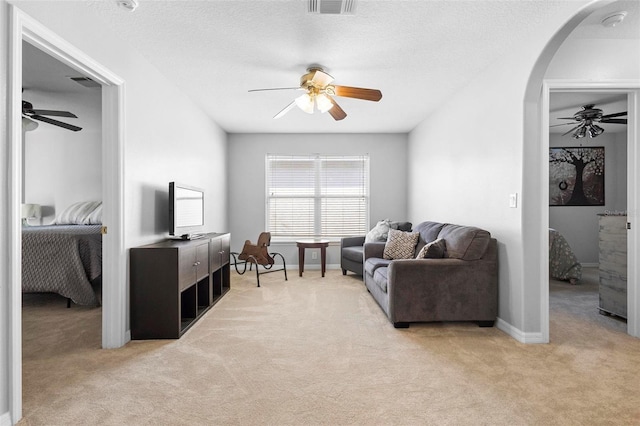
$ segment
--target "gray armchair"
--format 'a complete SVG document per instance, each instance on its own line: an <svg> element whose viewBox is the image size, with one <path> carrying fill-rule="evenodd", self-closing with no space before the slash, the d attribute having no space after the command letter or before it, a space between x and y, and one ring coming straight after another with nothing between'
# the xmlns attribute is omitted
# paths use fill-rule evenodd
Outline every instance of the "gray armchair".
<svg viewBox="0 0 640 426"><path fill-rule="evenodd" d="M357 236L355 237L346 237L341 239L341 267L343 275L347 275L347 271L351 271L359 275L363 276L363 248L365 240L365 236Z"/></svg>
<svg viewBox="0 0 640 426"><path fill-rule="evenodd" d="M364 246L367 236L357 236L353 237L346 237L341 239L341 267L343 275L347 275L347 271L351 271L363 277L364 273L363 265L364 261ZM393 222L387 219L379 222L369 234L369 239L376 238L384 244L387 238L388 229L395 229L403 231L411 231L412 223L408 222Z"/></svg>

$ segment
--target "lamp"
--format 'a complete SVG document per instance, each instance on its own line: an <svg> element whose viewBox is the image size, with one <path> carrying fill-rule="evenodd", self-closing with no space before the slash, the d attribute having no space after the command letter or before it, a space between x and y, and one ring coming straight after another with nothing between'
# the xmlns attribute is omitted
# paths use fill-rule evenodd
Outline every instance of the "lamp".
<svg viewBox="0 0 640 426"><path fill-rule="evenodd" d="M582 138L586 136L587 128L587 126L582 126L576 130L573 134L573 137L577 139Z"/></svg>
<svg viewBox="0 0 640 426"><path fill-rule="evenodd" d="M309 114L313 114L314 110L314 103L312 98L309 94L305 94L295 99L295 101L298 107L305 112Z"/></svg>
<svg viewBox="0 0 640 426"><path fill-rule="evenodd" d="M325 95L321 93L316 96L315 99L317 109L323 113L327 112L329 110L333 107L333 104L329 98Z"/></svg>
<svg viewBox="0 0 640 426"><path fill-rule="evenodd" d="M604 132L604 129L594 124L588 128L589 136L592 138L596 137Z"/></svg>
<svg viewBox="0 0 640 426"><path fill-rule="evenodd" d="M585 137L588 132L590 138L594 138L598 136L604 132L603 128L589 121L589 122L581 126L575 130L572 134L573 138L578 139Z"/></svg>
<svg viewBox="0 0 640 426"><path fill-rule="evenodd" d="M21 212L22 224L25 226L31 226L28 222L29 219L37 219L41 218L41 206L37 204L22 204L21 208Z"/></svg>
<svg viewBox="0 0 640 426"><path fill-rule="evenodd" d="M35 121L26 117L22 117L22 125L24 130L27 131L32 131L39 127L38 126L39 124Z"/></svg>

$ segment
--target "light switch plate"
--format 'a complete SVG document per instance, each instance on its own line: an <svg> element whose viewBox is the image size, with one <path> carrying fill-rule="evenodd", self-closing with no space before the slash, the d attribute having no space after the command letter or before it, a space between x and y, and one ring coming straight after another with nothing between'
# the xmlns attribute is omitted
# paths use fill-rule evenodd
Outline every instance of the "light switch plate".
<svg viewBox="0 0 640 426"><path fill-rule="evenodd" d="M509 194L509 207L512 208L517 208L517 193L511 193L513 194Z"/></svg>

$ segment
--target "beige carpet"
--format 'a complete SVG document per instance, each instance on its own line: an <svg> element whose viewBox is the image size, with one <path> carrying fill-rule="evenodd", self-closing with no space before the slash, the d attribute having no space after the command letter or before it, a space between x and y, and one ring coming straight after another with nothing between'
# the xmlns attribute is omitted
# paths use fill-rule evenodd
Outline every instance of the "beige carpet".
<svg viewBox="0 0 640 426"><path fill-rule="evenodd" d="M591 315L577 315L552 296L551 345L522 345L496 328L480 328L473 324L412 324L409 329L395 330L355 275L343 277L339 271L329 271L324 279L318 271L307 271L302 279L292 268L288 283L277 273L261 276L261 288L255 287L255 277L240 277L232 272L232 290L181 339L166 341L134 341L117 350L100 350L100 309L66 308L64 299L47 295L26 296L24 304L24 417L19 425L353 425L451 425L470 424L505 425L640 424L640 340L627 336L619 320L598 315L596 305ZM552 282L552 293L578 294L581 286ZM594 295L585 284L581 289Z"/></svg>

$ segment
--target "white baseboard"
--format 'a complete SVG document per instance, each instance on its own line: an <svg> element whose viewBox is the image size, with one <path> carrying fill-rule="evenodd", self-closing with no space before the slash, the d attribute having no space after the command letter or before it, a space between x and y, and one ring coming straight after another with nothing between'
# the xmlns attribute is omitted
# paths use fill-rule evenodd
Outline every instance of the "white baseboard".
<svg viewBox="0 0 640 426"><path fill-rule="evenodd" d="M524 332L510 324L500 318L497 318L496 327L518 341L522 343L528 344L543 343L547 343L549 342L544 340L541 332L528 333Z"/></svg>
<svg viewBox="0 0 640 426"><path fill-rule="evenodd" d="M11 415L10 417L10 412L6 412L0 415L0 426L12 426Z"/></svg>

